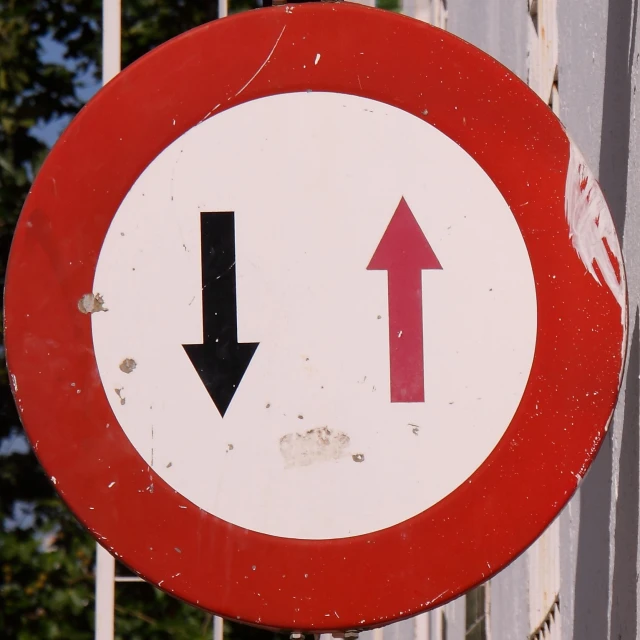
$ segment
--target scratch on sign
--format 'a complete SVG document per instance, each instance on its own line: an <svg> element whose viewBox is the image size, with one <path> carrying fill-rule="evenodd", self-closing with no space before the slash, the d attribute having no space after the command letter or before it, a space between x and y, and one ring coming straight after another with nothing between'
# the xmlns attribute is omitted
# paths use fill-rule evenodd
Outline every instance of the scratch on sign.
<svg viewBox="0 0 640 640"><path fill-rule="evenodd" d="M221 105L221 103L218 103L215 107L205 114L205 116L201 119L199 123L201 123L203 122L215 112Z"/></svg>
<svg viewBox="0 0 640 640"><path fill-rule="evenodd" d="M239 95L251 84L264 68L267 64L275 51L283 35L286 28L286 24L282 29L271 50L264 61L251 78L247 81L243 87L232 96L229 100ZM201 123L208 119L211 115L221 107L221 103L219 103L203 116L199 123Z"/></svg>
<svg viewBox="0 0 640 640"><path fill-rule="evenodd" d="M236 93L234 97L236 97L242 93L255 79L261 72L267 64L271 58L277 47L286 29L286 24L282 29L266 59L264 61L254 74L242 88Z"/></svg>

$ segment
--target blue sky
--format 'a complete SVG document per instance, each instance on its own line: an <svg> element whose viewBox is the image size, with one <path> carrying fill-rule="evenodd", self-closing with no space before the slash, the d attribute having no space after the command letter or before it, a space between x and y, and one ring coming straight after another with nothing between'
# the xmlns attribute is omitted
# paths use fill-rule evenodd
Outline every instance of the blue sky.
<svg viewBox="0 0 640 640"><path fill-rule="evenodd" d="M33 134L48 145L52 146L69 123L72 118L64 117L49 123L36 125L32 130ZM48 62L65 64L64 56L65 50L64 46L50 38L43 38L42 42L44 53L43 57L44 61ZM95 81L93 75L93 70L91 70L80 79L83 86L78 90L78 95L86 102L95 94L101 85Z"/></svg>

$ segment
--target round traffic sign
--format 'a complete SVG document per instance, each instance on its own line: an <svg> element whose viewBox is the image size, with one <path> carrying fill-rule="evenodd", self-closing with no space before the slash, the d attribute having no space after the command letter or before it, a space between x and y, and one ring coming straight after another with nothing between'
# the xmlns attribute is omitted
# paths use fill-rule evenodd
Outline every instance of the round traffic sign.
<svg viewBox="0 0 640 640"><path fill-rule="evenodd" d="M307 630L345 630L378 626L441 604L497 572L534 540L568 500L598 450L616 402L626 345L626 293L620 248L600 188L558 121L530 90L496 61L455 37L406 17L346 4L312 4L255 11L201 27L153 51L107 85L68 128L42 168L19 221L8 270L5 315L9 369L22 420L39 458L64 499L100 542L148 580L183 599L219 614L266 627Z"/></svg>

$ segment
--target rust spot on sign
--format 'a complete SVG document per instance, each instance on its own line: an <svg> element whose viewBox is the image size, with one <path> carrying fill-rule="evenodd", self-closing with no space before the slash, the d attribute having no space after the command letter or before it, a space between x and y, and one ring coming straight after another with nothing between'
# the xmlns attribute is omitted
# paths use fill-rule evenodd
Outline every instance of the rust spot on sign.
<svg viewBox="0 0 640 640"><path fill-rule="evenodd" d="M119 366L120 370L128 375L130 373L136 368L137 364L135 360L130 358L125 358Z"/></svg>
<svg viewBox="0 0 640 640"><path fill-rule="evenodd" d="M85 314L89 314L103 311L105 312L109 310L104 305L104 300L101 294L86 293L80 298L77 305L80 312Z"/></svg>

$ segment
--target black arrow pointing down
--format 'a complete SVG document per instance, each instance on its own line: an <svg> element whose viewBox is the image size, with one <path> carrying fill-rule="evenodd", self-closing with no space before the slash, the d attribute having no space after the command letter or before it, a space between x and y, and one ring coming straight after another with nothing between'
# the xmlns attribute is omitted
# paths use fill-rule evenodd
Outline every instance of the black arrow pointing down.
<svg viewBox="0 0 640 640"><path fill-rule="evenodd" d="M234 212L201 212L201 253L202 287L203 343L182 345L220 414L224 416L250 363L259 343L238 343L235 237Z"/></svg>

